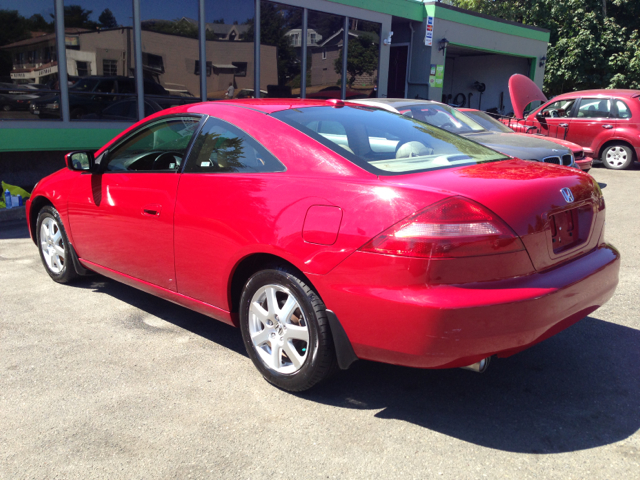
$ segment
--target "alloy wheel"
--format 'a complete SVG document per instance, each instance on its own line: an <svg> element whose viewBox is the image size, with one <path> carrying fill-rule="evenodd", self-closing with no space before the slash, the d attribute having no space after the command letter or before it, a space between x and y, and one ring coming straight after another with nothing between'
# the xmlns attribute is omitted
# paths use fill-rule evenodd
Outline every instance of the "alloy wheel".
<svg viewBox="0 0 640 480"><path fill-rule="evenodd" d="M292 374L301 369L307 359L309 346L309 334L308 323L297 299L290 290L281 285L269 284L258 289L253 296L249 308L249 331L253 347L264 364L271 369L282 374Z"/></svg>
<svg viewBox="0 0 640 480"><path fill-rule="evenodd" d="M48 217L42 221L40 232L40 243L42 252L47 266L53 273L57 274L61 273L65 265L65 253L64 242L62 237L62 233L58 224L55 219Z"/></svg>

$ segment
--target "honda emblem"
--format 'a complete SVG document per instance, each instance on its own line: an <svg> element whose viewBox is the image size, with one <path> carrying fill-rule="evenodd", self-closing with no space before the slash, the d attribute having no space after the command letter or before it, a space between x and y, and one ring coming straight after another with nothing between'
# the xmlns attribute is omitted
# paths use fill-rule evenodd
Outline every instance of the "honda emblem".
<svg viewBox="0 0 640 480"><path fill-rule="evenodd" d="M560 190L561 193L563 197L567 203L571 203L574 201L574 197L570 189L565 187Z"/></svg>

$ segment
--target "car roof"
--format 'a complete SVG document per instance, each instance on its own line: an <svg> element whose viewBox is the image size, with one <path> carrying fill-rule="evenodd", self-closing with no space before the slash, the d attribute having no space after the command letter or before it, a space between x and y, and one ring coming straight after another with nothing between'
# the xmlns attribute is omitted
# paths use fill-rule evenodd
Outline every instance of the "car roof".
<svg viewBox="0 0 640 480"><path fill-rule="evenodd" d="M626 89L593 89L591 90L584 90L580 91L568 92L552 98L554 99L558 99L591 96L622 97L636 97L640 96L640 90Z"/></svg>
<svg viewBox="0 0 640 480"><path fill-rule="evenodd" d="M375 99L366 99L350 100L350 102L364 105L379 106L389 106L395 109L401 108L405 106L409 106L419 104L429 104L438 105L442 103L434 101L428 100L417 99L395 98L377 98Z"/></svg>
<svg viewBox="0 0 640 480"><path fill-rule="evenodd" d="M341 101L336 99L316 99L262 98L259 99L251 98L245 99L236 99L220 100L188 104L178 107L172 108L172 113L188 112L210 114L211 108L220 105L234 106L253 109L268 114L279 111L297 108L324 106L334 106L335 103ZM345 105L354 102L344 101Z"/></svg>

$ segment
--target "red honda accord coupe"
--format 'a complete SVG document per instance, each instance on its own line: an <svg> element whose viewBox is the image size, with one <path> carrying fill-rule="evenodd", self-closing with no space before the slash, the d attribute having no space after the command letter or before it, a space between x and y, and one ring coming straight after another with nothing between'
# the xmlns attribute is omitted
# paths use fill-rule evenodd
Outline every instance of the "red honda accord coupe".
<svg viewBox="0 0 640 480"><path fill-rule="evenodd" d="M94 271L240 328L248 354L261 374L272 384L290 391L303 391L359 358L422 368L483 367L491 356L507 357L557 333L600 307L612 296L618 281L620 254L604 240L605 204L597 182L577 169L512 159L457 135L404 116L341 101L267 99L193 104L162 111L132 126L93 155L84 151L67 154L67 168L41 180L27 203L28 225L49 276L62 283Z"/></svg>

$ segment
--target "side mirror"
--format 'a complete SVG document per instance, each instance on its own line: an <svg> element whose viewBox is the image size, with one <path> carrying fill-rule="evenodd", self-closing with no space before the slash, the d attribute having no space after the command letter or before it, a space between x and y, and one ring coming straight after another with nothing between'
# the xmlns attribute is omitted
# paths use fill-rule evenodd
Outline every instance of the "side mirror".
<svg viewBox="0 0 640 480"><path fill-rule="evenodd" d="M65 155L65 160L67 168L74 171L92 171L94 168L94 157L92 153L88 152L72 152Z"/></svg>

